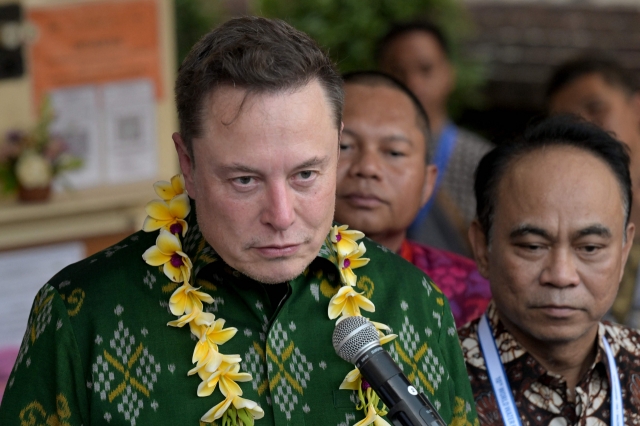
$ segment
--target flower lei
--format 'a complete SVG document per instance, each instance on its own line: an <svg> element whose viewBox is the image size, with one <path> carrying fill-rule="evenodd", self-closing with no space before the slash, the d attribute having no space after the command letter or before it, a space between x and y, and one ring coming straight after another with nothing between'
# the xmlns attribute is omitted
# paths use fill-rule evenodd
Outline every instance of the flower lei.
<svg viewBox="0 0 640 426"><path fill-rule="evenodd" d="M365 236L361 231L349 230L347 225L332 227L329 237L337 254L339 269L343 285L340 289L332 298L329 304L328 315L331 320L338 318L337 322L348 316L361 316L360 309L370 312L375 312L375 306L368 298L354 290L358 279L352 270L368 264L369 259L361 257L366 253L366 247L357 241ZM366 426L372 424L376 426L391 426L382 417L389 412L375 392L361 375L360 371L356 368L347 374L339 389L358 391L358 402L356 409L365 411L365 418L353 426ZM387 325L371 321L378 331L381 345L389 342L396 338L396 334L388 334L391 330Z"/></svg>
<svg viewBox="0 0 640 426"><path fill-rule="evenodd" d="M198 338L191 361L196 364L187 375L198 374L202 381L198 386L197 395L203 397L211 395L218 386L225 399L201 416L201 422L211 422L221 418L222 426L254 426L254 421L263 417L265 413L256 402L240 397L244 393L237 382L252 381L250 373L240 372L241 356L220 353L219 347L230 340L238 332L235 327L224 328L225 320L203 310L203 303L212 303L214 298L189 284L193 263L183 251L180 238L186 235L188 225L185 219L190 212L190 205L182 174L171 177L171 182L161 181L154 183L155 192L162 199L149 202L145 208L147 215L142 228L146 232L160 231L155 244L144 252L143 258L148 265L162 267L165 275L178 286L170 298L169 309L178 319L168 322L169 326L182 327L188 324L192 333ZM358 279L352 270L366 265L370 260L362 257L366 252L365 245L356 242L363 238L364 234L342 225L332 227L329 238L337 255L337 261L343 286L330 300L328 311L329 319L339 321L348 316L361 316L360 309L374 313L375 307L368 298L354 290ZM357 391L359 402L355 408L365 411L365 418L353 426L390 426L381 416L387 415L387 409L356 368L348 373L339 388ZM390 333L390 328L384 324L372 322L379 332L381 345L398 337Z"/></svg>
<svg viewBox="0 0 640 426"><path fill-rule="evenodd" d="M150 232L161 230L155 244L143 253L143 258L150 266L162 266L166 276L174 283L183 283L174 292L170 298L169 305L170 311L179 319L168 322L169 326L182 327L188 324L192 333L198 338L191 361L197 365L189 371L188 375L198 374L202 380L197 390L197 396L204 397L211 395L218 386L225 399L202 416L200 421L211 422L220 418L223 426L254 426L254 419L261 419L265 414L256 402L241 397L243 392L237 382L244 382L252 380L252 375L240 371L241 356L224 354L219 351L219 347L231 339L238 330L232 327L224 328L225 320L203 311L203 303L212 303L214 298L189 284L192 265L190 258L182 251L180 236L185 237L188 226L185 219L190 212L190 204L182 175L172 177L171 182L159 181L154 184L155 192L163 199L150 201L145 208L148 215L143 225L143 231Z"/></svg>

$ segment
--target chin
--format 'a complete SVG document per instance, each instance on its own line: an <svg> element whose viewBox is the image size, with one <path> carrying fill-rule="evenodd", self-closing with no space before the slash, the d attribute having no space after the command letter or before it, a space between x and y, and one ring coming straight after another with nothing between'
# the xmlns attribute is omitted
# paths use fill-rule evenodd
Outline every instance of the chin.
<svg viewBox="0 0 640 426"><path fill-rule="evenodd" d="M301 275L311 261L303 261L299 259L291 260L272 261L265 265L261 262L251 265L247 268L241 269L237 269L244 274L254 280L264 284L277 284L290 281Z"/></svg>

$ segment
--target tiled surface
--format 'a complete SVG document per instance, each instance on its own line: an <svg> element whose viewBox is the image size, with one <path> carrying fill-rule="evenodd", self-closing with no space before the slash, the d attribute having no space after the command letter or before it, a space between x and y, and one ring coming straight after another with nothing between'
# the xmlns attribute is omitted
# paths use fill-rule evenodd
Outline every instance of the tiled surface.
<svg viewBox="0 0 640 426"><path fill-rule="evenodd" d="M542 105L544 85L554 66L588 49L604 51L615 56L624 65L640 73L640 6L561 5L536 2L519 4L494 2L468 4L470 15L475 25L476 37L467 44L468 54L484 63L487 67L489 80L487 90L489 104L493 105L538 108Z"/></svg>

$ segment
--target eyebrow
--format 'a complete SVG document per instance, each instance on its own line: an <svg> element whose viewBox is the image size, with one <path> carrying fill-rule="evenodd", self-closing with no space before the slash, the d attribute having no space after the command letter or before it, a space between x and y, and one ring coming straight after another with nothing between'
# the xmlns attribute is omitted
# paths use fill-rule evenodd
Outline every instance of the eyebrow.
<svg viewBox="0 0 640 426"><path fill-rule="evenodd" d="M224 165L220 167L223 172L228 173L243 172L241 173L255 174L259 175L263 173L261 170L239 163L233 163L229 165ZM327 163L330 157L326 156L324 157L314 157L300 164L292 169L296 170L304 169L323 165Z"/></svg>
<svg viewBox="0 0 640 426"><path fill-rule="evenodd" d="M510 234L511 239L531 234L539 236L548 240L553 240L552 236L548 232L541 228L527 224L522 224L514 229ZM600 236L604 238L610 238L612 235L610 229L602 225L596 224L579 230L574 233L573 238L580 238L586 236L593 235Z"/></svg>
<svg viewBox="0 0 640 426"><path fill-rule="evenodd" d="M518 226L512 231L511 231L509 235L511 239L531 234L539 236L548 240L552 240L551 236L548 232L541 228L528 224L523 224Z"/></svg>
<svg viewBox="0 0 640 426"><path fill-rule="evenodd" d="M590 235L594 235L606 238L610 238L612 235L610 229L602 225L592 225L580 230L575 233L575 237L578 238Z"/></svg>

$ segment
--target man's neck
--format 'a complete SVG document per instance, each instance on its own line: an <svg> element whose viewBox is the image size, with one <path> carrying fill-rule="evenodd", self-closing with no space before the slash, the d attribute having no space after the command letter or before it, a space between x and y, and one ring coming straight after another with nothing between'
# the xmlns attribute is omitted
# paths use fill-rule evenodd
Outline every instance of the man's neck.
<svg viewBox="0 0 640 426"><path fill-rule="evenodd" d="M401 232L393 232L374 234L364 232L367 237L389 249L395 253L398 252L403 242L406 238L406 230Z"/></svg>
<svg viewBox="0 0 640 426"><path fill-rule="evenodd" d="M525 350L530 354L548 371L561 376L565 379L570 395L575 395L575 387L594 362L597 350L597 337L598 329L597 325L576 340L565 342L551 342L538 339L524 332L502 316L500 317L505 327Z"/></svg>

